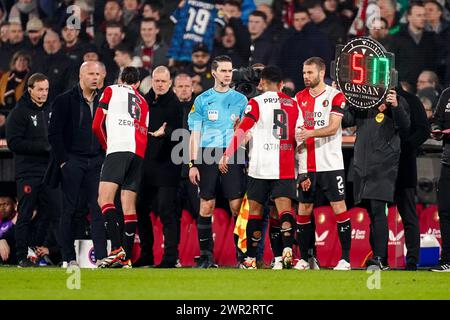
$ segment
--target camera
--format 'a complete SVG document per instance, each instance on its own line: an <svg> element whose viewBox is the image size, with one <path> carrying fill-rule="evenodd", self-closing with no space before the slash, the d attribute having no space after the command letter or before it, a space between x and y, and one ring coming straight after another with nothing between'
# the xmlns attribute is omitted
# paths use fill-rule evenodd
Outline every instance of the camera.
<svg viewBox="0 0 450 320"><path fill-rule="evenodd" d="M249 99L250 99L256 96L260 93L257 88L260 81L262 68L242 67L241 68L233 70L232 81L232 85L235 90L245 95Z"/></svg>

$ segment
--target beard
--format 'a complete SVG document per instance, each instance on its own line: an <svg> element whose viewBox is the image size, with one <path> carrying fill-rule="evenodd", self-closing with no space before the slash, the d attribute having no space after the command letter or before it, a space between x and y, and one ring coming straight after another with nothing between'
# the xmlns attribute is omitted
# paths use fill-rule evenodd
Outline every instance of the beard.
<svg viewBox="0 0 450 320"><path fill-rule="evenodd" d="M317 77L311 80L310 81L308 86L306 83L305 81L305 84L306 86L311 88L313 89L319 85L320 83L320 79L318 75Z"/></svg>

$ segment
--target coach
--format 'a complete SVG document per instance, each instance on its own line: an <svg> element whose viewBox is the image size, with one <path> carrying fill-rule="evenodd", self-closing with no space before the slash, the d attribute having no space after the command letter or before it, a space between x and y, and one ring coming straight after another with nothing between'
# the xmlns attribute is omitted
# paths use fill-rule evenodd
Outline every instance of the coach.
<svg viewBox="0 0 450 320"><path fill-rule="evenodd" d="M177 219L179 219L177 195L181 174L181 165L175 165L171 158L172 150L178 142L170 140L173 131L182 128L183 107L174 92L170 90L172 82L168 67L160 66L154 69L152 76L152 88L145 97L149 107L148 142L143 167L143 176L139 190L136 207L138 218L138 228L141 239L141 246L143 258L147 257L147 262L151 264L152 256L151 237L152 237L149 217L150 209L160 217L163 226L164 242L164 256L157 268L174 268L177 262L178 254L178 243L179 231Z"/></svg>
<svg viewBox="0 0 450 320"><path fill-rule="evenodd" d="M76 210L78 198L82 190L86 193L88 206L92 217L91 227L96 259L103 259L106 255L106 233L104 225L104 219L97 203L100 172L104 156L100 145L92 130L93 115L95 114L99 100L99 96L97 87L101 72L101 66L96 62L84 62L80 68L79 83L70 90L56 97L53 103L53 112L49 127L49 141L51 145L53 158L49 166L48 179L54 183L61 182L64 206L60 221L60 228L62 240L63 260L75 265L76 255L75 256L72 222L72 218Z"/></svg>

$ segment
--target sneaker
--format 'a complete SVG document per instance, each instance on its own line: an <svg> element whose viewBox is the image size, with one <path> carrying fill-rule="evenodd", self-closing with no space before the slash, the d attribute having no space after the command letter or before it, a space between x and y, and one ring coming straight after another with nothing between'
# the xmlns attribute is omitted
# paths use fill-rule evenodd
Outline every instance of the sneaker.
<svg viewBox="0 0 450 320"><path fill-rule="evenodd" d="M448 263L442 263L430 269L430 271L437 272L450 272L450 264Z"/></svg>
<svg viewBox="0 0 450 320"><path fill-rule="evenodd" d="M391 268L387 265L383 264L381 257L377 257L377 256L370 259L366 261L367 270L378 270L385 271L390 269Z"/></svg>
<svg viewBox="0 0 450 320"><path fill-rule="evenodd" d="M218 268L218 265L214 263L213 258L208 256L201 256L199 260L198 259L198 264L193 268L201 269Z"/></svg>
<svg viewBox="0 0 450 320"><path fill-rule="evenodd" d="M27 258L27 259L20 260L17 266L19 268L26 268L35 267L37 266L34 262Z"/></svg>
<svg viewBox="0 0 450 320"><path fill-rule="evenodd" d="M310 268L310 264L306 261L304 259L300 259L300 261L299 259L293 268L299 270L309 270Z"/></svg>
<svg viewBox="0 0 450 320"><path fill-rule="evenodd" d="M256 258L246 257L244 261L240 264L240 269L256 270L257 269L256 262Z"/></svg>
<svg viewBox="0 0 450 320"><path fill-rule="evenodd" d="M292 252L292 248L287 247L285 248L284 249L282 255L282 260L283 266L285 269L289 269L292 267L293 257Z"/></svg>
<svg viewBox="0 0 450 320"><path fill-rule="evenodd" d="M122 260L125 259L126 254L123 248L121 247L118 248L118 249L111 251L110 255L105 258L101 260L101 262L98 267L101 268L108 268L114 263L122 259Z"/></svg>
<svg viewBox="0 0 450 320"><path fill-rule="evenodd" d="M310 269L313 270L320 270L320 266L318 261L316 257L314 256L310 256L312 257L308 258L308 262L310 266Z"/></svg>
<svg viewBox="0 0 450 320"><path fill-rule="evenodd" d="M79 269L79 266L76 260L71 260L68 264L69 269L71 267L78 267Z"/></svg>
<svg viewBox="0 0 450 320"><path fill-rule="evenodd" d="M177 259L176 261L175 268L182 268L182 267L180 259Z"/></svg>
<svg viewBox="0 0 450 320"><path fill-rule="evenodd" d="M130 259L125 260L121 259L111 264L110 268L119 268L130 269L132 268L132 264Z"/></svg>
<svg viewBox="0 0 450 320"><path fill-rule="evenodd" d="M273 262L272 270L282 270L283 268L283 266L282 257L275 257L274 264Z"/></svg>
<svg viewBox="0 0 450 320"><path fill-rule="evenodd" d="M341 259L336 266L336 267L333 268L333 270L346 271L351 270L351 266L349 262L348 263L345 259Z"/></svg>

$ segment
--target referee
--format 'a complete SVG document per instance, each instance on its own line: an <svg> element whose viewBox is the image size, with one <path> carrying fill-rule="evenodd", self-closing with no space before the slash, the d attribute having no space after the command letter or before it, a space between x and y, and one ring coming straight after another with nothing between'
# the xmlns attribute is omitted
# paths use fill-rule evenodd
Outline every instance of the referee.
<svg viewBox="0 0 450 320"><path fill-rule="evenodd" d="M219 161L234 133L233 126L241 117L248 101L245 96L230 88L230 84L232 80L232 60L227 56L217 56L212 63L212 74L215 79L214 87L204 92L196 98L188 117L188 125L191 132L190 143L190 163L189 178L191 182L199 187L200 199L200 209L198 221L198 232L201 256L197 268L206 268L217 267L213 261L212 217L215 206L216 190L217 181L220 181L224 195L229 201L231 211L235 217L239 210L245 190L245 178L243 162L231 161L226 174L220 174L218 166ZM243 156L238 154L237 159L243 159Z"/></svg>

